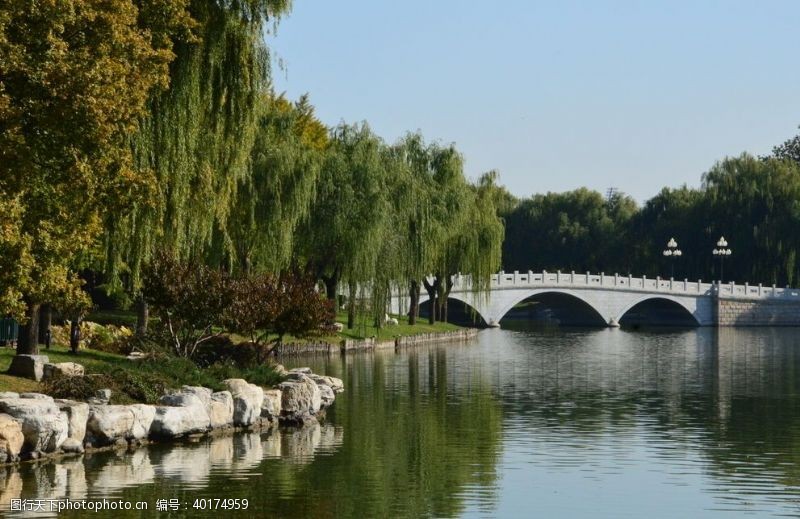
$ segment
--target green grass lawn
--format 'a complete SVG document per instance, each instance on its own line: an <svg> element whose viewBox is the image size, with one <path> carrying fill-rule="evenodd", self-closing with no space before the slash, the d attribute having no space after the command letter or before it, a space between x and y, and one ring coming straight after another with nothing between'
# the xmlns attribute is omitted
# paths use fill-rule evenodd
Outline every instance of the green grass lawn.
<svg viewBox="0 0 800 519"><path fill-rule="evenodd" d="M371 318L356 317L355 327L351 330L346 329L336 335L338 340L345 339L361 339L374 336L379 339L389 339L401 336L408 336L427 333L438 332L446 332L458 330L463 328L457 325L448 323L436 323L432 325L428 323L427 319L418 319L416 325L408 325L408 316L391 316L397 318L399 325L385 325L379 329L372 326L373 322ZM337 321L346 325L347 319L346 313L342 312L337 315Z"/></svg>
<svg viewBox="0 0 800 519"><path fill-rule="evenodd" d="M283 342L306 342L310 340L327 342L338 344L344 339L361 339L373 337L380 339L390 339L399 336L408 336L436 332L445 332L459 330L461 326L448 323L438 323L430 325L426 318L419 318L416 325L409 325L407 316L395 315L399 322L399 325L385 325L379 329L373 326L373 318L366 316L357 316L355 326L352 330L345 329L341 332L311 339L286 336ZM94 312L85 319L101 324L111 324L133 328L136 321L136 312L117 310L111 311ZM347 312L340 311L336 317L336 321L346 325L347 321ZM232 334L231 338L236 342L242 342L250 339L237 334ZM274 339L274 336L267 339Z"/></svg>
<svg viewBox="0 0 800 519"><path fill-rule="evenodd" d="M45 392L59 397L83 399L93 396L95 389L107 387L112 389L112 403L125 403L138 402L155 403L166 390L178 388L183 385L199 385L218 390L223 389L221 381L227 378L241 378L268 388L281 380L268 364L246 369L240 369L230 365L215 364L208 368L201 368L187 359L162 356L155 360L130 360L118 354L84 348L76 355L72 354L66 345L55 344L48 350L41 347L40 354L47 355L51 363L76 362L85 366L86 374L96 376L58 385L40 383L6 374L16 350L10 348L0 348L0 391L31 392ZM358 316L354 329L311 339L284 338L285 342L315 340L338 344L344 339L360 339L374 337L380 340L388 340L396 337L435 332L445 332L459 330L459 326L447 323L428 324L427 320L421 320L415 325L409 325L406 316L396 316L400 324L375 328L371 318ZM131 326L136 322L134 312L115 311L92 313L86 320L108 324ZM346 324L347 318L346 313L337 314L337 321ZM248 340L243 337L232 335L234 342Z"/></svg>
<svg viewBox="0 0 800 519"><path fill-rule="evenodd" d="M40 349L40 354L48 356L50 363L77 362L85 367L86 377L62 380L57 384L38 383L28 379L12 376L6 374L16 350L0 347L0 391L31 392L43 392L58 397L79 399L83 400L94 395L95 389L112 388L112 403L126 404L135 402L154 403L169 389L177 389L184 385L208 387L216 391L225 389L221 381L228 378L242 378L264 387L270 387L282 380L270 364L243 369L227 364L201 368L188 359L161 356L152 360L129 360L122 355L82 348L77 355L71 354L67 347L53 346L50 350Z"/></svg>
<svg viewBox="0 0 800 519"><path fill-rule="evenodd" d="M134 328L137 320L136 312L129 310L98 310L90 313L84 320L89 321L104 325L113 324L119 326L125 326L129 328Z"/></svg>
<svg viewBox="0 0 800 519"><path fill-rule="evenodd" d="M132 368L132 362L122 356L109 353L85 349L81 350L78 355L72 355L66 347L54 346L47 350L41 347L40 354L47 355L51 363L70 362L76 362L84 365L87 373L105 372L114 367L121 367ZM12 359L16 352L13 348L0 348L0 391L14 391L18 392L35 391L42 389L41 384L34 381L13 376L6 374Z"/></svg>

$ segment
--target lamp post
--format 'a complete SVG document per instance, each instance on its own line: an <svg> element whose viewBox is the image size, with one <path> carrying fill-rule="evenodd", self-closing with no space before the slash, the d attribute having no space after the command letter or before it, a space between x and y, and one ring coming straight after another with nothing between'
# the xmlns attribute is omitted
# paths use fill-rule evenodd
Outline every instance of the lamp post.
<svg viewBox="0 0 800 519"><path fill-rule="evenodd" d="M720 260L720 283L722 283L724 279L724 257L732 255L732 250L729 248L727 248L728 244L723 235L717 242L717 247L712 251L713 255L718 256Z"/></svg>
<svg viewBox="0 0 800 519"><path fill-rule="evenodd" d="M678 245L675 239L671 238L667 244L667 248L662 252L665 257L671 258L670 262L671 266L671 279L675 278L674 277L674 266L675 258L682 256L682 250L678 249Z"/></svg>

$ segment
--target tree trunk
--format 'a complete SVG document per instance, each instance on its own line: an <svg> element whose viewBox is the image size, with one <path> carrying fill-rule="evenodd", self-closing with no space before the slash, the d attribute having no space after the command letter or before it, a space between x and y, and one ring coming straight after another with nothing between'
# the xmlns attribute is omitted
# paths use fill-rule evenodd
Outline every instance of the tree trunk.
<svg viewBox="0 0 800 519"><path fill-rule="evenodd" d="M143 296L140 295L137 301L136 308L137 312L136 331L136 337L142 338L146 336L148 327L149 315L149 307Z"/></svg>
<svg viewBox="0 0 800 519"><path fill-rule="evenodd" d="M420 286L419 282L415 280L411 280L409 289L410 305L408 316L408 325L415 325L418 316L419 310Z"/></svg>
<svg viewBox="0 0 800 519"><path fill-rule="evenodd" d="M348 293L348 305L347 328L349 329L353 329L355 325L356 305L357 286L354 282L349 282L348 285L349 290Z"/></svg>
<svg viewBox="0 0 800 519"><path fill-rule="evenodd" d="M27 323L19 328L19 333L17 350L17 354L22 354L39 355L38 345L39 323L40 304L36 303L28 303L27 314Z"/></svg>
<svg viewBox="0 0 800 519"><path fill-rule="evenodd" d="M251 255L249 252L242 254L242 259L241 264L242 272L245 276L249 275L252 269L252 264Z"/></svg>
<svg viewBox="0 0 800 519"><path fill-rule="evenodd" d="M80 325L80 319L76 317L71 320L70 333L70 349L73 354L77 354L78 353L80 338L81 340Z"/></svg>
<svg viewBox="0 0 800 519"><path fill-rule="evenodd" d="M47 336L51 327L52 315L52 307L48 304L43 304L40 309L38 332L38 344L47 344Z"/></svg>
<svg viewBox="0 0 800 519"><path fill-rule="evenodd" d="M339 277L338 273L334 273L333 275L329 276L321 276L326 288L326 297L330 300L337 301L337 290L339 281ZM338 303L337 305L337 311L338 309Z"/></svg>
<svg viewBox="0 0 800 519"><path fill-rule="evenodd" d="M445 276L444 283L440 283L440 305L441 303L440 319L444 322L448 322L448 301L450 292L452 288L453 284L452 276Z"/></svg>
<svg viewBox="0 0 800 519"><path fill-rule="evenodd" d="M429 324L434 324L437 320L437 310L438 304L437 300L438 284L439 284L438 277L436 277L433 284L429 283L427 279L423 279L423 283L427 292L429 296L430 309L429 318Z"/></svg>

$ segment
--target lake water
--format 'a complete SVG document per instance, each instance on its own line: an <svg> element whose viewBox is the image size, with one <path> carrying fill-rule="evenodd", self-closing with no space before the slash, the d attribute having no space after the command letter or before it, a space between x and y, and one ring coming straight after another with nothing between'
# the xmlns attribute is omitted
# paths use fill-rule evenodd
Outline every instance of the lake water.
<svg viewBox="0 0 800 519"><path fill-rule="evenodd" d="M345 357L297 359L286 366L305 365L343 379L346 387L322 426L293 431L236 435L183 446L154 446L131 453L103 453L67 461L0 470L0 508L7 510L11 498L118 500L147 502L149 512L109 512L90 515L100 517L152 516L158 499L179 506L170 517L445 517L462 516L511 517L763 517L800 515L800 340L797 329L709 329L651 332L606 329L531 331L486 330L469 343ZM195 510L213 498L248 499L247 512ZM63 515L77 517L89 514L77 511Z"/></svg>

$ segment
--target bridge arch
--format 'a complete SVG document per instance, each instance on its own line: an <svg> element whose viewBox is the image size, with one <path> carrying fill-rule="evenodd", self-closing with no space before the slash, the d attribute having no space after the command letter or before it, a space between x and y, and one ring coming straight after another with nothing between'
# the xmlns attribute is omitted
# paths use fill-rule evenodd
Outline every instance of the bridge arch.
<svg viewBox="0 0 800 519"><path fill-rule="evenodd" d="M451 293L448 297L449 300L459 302L472 312L474 312L477 322L483 325L488 325L489 320L482 310L482 305L474 301L471 293L461 294L463 293ZM421 294L419 301L420 308L431 300L427 294ZM468 297L463 297L465 295Z"/></svg>
<svg viewBox="0 0 800 519"><path fill-rule="evenodd" d="M665 294L663 295L647 295L632 302L623 307L618 316L617 321L622 324L624 320L629 320L631 317L631 312L638 308L641 309L650 303L651 306L660 305L667 305L661 308L678 310L677 316L685 318L685 322L675 322L667 324L684 324L696 326L702 325L701 320L697 314L697 310L689 307L681 300ZM664 322L659 323L643 323L646 324L664 324Z"/></svg>
<svg viewBox="0 0 800 519"><path fill-rule="evenodd" d="M585 295L571 290L559 289L551 289L535 289L522 292L523 293L516 292L513 297L500 306L498 311L494 313L497 325L514 307L527 300L550 296L551 295L561 296L569 300L577 301L581 306L587 310L594 324L601 326L608 324L609 317L602 312L602 306Z"/></svg>

